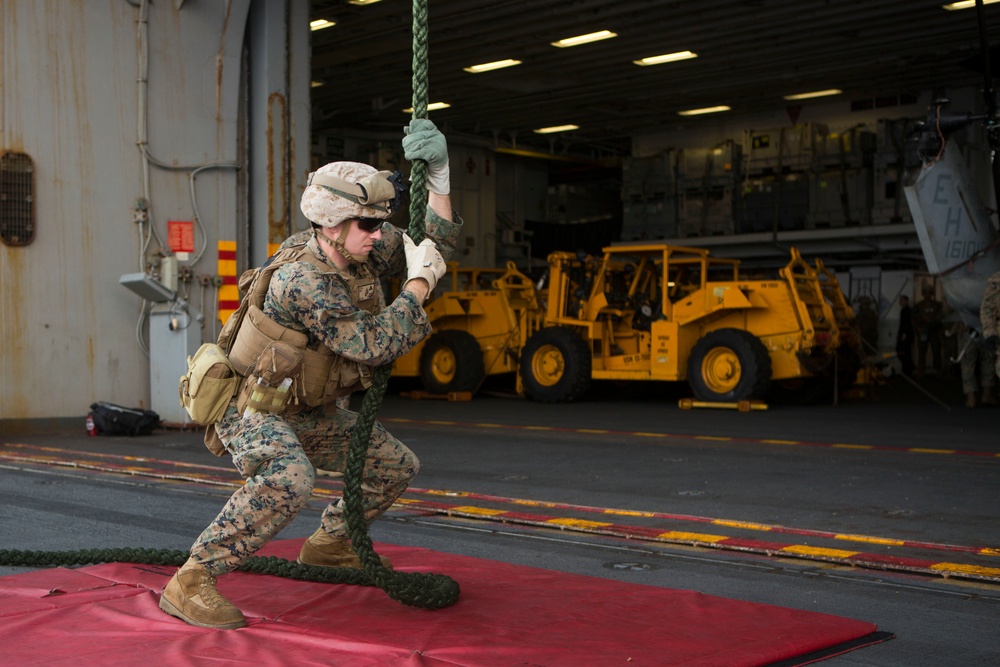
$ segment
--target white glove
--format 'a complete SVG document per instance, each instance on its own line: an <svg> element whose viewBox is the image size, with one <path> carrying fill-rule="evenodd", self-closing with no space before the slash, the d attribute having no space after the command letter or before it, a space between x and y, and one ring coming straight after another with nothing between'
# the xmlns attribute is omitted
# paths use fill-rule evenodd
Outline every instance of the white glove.
<svg viewBox="0 0 1000 667"><path fill-rule="evenodd" d="M403 236L407 267L407 281L419 278L426 280L432 292L437 282L447 271L447 265L431 238L426 238L417 246L409 235L404 233Z"/></svg>
<svg viewBox="0 0 1000 667"><path fill-rule="evenodd" d="M450 178L449 159L446 140L444 136L436 127L432 121L418 118L412 120L404 129L405 135L401 143L404 149L404 157L411 162L418 159L426 161L428 166L427 181L426 185L428 190L437 194L446 195L450 193Z"/></svg>

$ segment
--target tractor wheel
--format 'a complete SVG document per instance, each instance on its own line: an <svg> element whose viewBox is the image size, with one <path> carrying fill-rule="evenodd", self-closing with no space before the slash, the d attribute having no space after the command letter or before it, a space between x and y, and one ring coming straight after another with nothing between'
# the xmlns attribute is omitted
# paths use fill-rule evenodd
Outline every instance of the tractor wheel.
<svg viewBox="0 0 1000 667"><path fill-rule="evenodd" d="M454 392L475 391L485 376L482 351L474 336L463 330L442 330L433 334L424 346L421 353L419 366L421 379L428 392L439 394Z"/></svg>
<svg viewBox="0 0 1000 667"><path fill-rule="evenodd" d="M771 374L771 359L764 345L758 338L743 330L735 329L721 329L707 333L693 346L688 362L688 382L697 399L708 402L730 402L763 398L769 386Z"/></svg>
<svg viewBox="0 0 1000 667"><path fill-rule="evenodd" d="M530 337L523 348L520 359L520 371L525 392L530 399L545 403L567 402L575 400L582 396L589 387L591 379L591 361L590 352L584 340L570 329L558 327L542 328Z"/></svg>

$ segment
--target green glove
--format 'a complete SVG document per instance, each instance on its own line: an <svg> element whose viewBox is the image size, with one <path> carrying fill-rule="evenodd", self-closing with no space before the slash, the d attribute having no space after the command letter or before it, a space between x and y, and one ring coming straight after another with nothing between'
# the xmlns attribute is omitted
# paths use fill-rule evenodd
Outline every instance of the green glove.
<svg viewBox="0 0 1000 667"><path fill-rule="evenodd" d="M427 162L428 166L427 189L431 192L443 195L450 194L450 176L447 143L445 137L436 127L433 122L427 119L413 119L404 129L405 136L402 141L405 158L410 161L423 160Z"/></svg>

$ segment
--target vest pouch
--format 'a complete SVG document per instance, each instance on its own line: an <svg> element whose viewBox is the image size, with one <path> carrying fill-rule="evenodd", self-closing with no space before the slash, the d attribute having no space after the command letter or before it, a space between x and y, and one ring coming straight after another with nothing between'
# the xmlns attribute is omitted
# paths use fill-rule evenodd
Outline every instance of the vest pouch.
<svg viewBox="0 0 1000 667"><path fill-rule="evenodd" d="M303 351L303 364L301 376L304 400L307 405L314 407L333 400L325 398L327 382L335 359L340 359L331 353L324 345L319 352L307 349Z"/></svg>
<svg viewBox="0 0 1000 667"><path fill-rule="evenodd" d="M329 373L325 390L326 402L328 402L355 392L368 389L371 385L371 371L370 367L340 356L336 356Z"/></svg>
<svg viewBox="0 0 1000 667"><path fill-rule="evenodd" d="M244 376L249 375L256 366L259 358L269 344L275 341L282 341L293 347L301 349L305 348L308 341L306 334L279 325L265 315L259 307L250 304L243 322L239 329L229 354L230 359L237 373Z"/></svg>
<svg viewBox="0 0 1000 667"><path fill-rule="evenodd" d="M188 372L179 379L179 402L194 422L200 424L213 424L221 419L238 386L239 379L230 361L220 347L213 343L204 343L187 362Z"/></svg>
<svg viewBox="0 0 1000 667"><path fill-rule="evenodd" d="M271 341L260 355L252 372L248 377L240 394L241 404L237 406L245 416L254 412L264 412L276 414L284 413L290 401L299 402L301 391L301 383L297 382L301 373L303 358L302 351L283 341Z"/></svg>

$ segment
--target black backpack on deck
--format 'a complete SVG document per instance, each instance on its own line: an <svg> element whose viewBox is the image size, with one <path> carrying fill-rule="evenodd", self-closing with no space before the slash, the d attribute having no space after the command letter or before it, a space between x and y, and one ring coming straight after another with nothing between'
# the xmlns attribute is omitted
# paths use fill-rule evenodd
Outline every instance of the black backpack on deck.
<svg viewBox="0 0 1000 667"><path fill-rule="evenodd" d="M99 435L122 435L129 436L150 435L155 428L160 425L160 417L155 411L132 408L128 408L105 402L96 402L90 406L95 426Z"/></svg>

